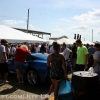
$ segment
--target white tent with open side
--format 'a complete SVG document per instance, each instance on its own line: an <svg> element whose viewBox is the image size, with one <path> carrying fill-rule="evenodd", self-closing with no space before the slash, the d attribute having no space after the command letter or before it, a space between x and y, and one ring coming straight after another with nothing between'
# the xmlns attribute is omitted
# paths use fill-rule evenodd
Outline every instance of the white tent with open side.
<svg viewBox="0 0 100 100"><path fill-rule="evenodd" d="M40 38L26 33L20 31L9 27L8 26L0 25L0 41L1 39L5 39L10 43L17 43L15 42L20 43L27 42L32 43L41 42L39 43L46 42L46 40Z"/></svg>

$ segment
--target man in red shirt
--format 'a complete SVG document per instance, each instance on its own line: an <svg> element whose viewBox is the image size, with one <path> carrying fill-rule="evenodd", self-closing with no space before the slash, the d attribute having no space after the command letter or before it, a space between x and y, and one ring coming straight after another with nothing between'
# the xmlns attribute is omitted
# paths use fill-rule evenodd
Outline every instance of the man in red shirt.
<svg viewBox="0 0 100 100"><path fill-rule="evenodd" d="M17 49L15 54L14 65L16 69L17 77L19 84L20 86L20 84L24 84L23 75L23 68L25 60L27 55L30 54L30 53L27 46L25 45L23 45Z"/></svg>

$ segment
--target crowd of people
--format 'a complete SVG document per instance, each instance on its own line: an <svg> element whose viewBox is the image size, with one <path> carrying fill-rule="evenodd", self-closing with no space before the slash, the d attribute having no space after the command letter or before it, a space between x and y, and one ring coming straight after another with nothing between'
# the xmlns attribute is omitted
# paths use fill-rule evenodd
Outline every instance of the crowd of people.
<svg viewBox="0 0 100 100"><path fill-rule="evenodd" d="M88 45L83 45L81 40L78 39L72 46L68 45L65 43L61 44L61 45L54 41L52 45L48 45L47 43L39 43L31 44L24 42L26 43L20 44L11 44L9 43L4 39L1 40L0 49L0 80L1 78L1 74L4 73L4 82L8 82L7 78L8 74L7 60L11 58L12 57L14 57L14 65L16 69L17 77L19 85L20 84L24 84L23 75L23 65L25 61L27 55L33 53L48 53L49 55L47 59L47 66L50 67L50 75L52 82L52 84L48 93L49 96L54 90L54 100L58 99L57 98L58 88L59 84L59 80L63 79L61 78L67 79L67 73L66 62L70 59L72 64L72 68L76 71L82 71L86 70L86 71L90 68L88 67L93 67L95 74L96 72L99 76L99 82L100 80L100 44L98 43L94 44L96 45L92 45L86 44Z"/></svg>
<svg viewBox="0 0 100 100"><path fill-rule="evenodd" d="M35 43L35 44L24 42L23 44L19 44L17 43L13 44L9 43L10 44L6 45L6 51L7 57L8 59L14 56L15 53L17 48L24 44L25 46L26 44L28 48L31 53L53 53L53 46L51 45L46 44L48 43ZM63 50L65 47L64 48L62 44L62 47L60 51L61 52L63 52ZM71 49L71 48L70 44L68 48Z"/></svg>

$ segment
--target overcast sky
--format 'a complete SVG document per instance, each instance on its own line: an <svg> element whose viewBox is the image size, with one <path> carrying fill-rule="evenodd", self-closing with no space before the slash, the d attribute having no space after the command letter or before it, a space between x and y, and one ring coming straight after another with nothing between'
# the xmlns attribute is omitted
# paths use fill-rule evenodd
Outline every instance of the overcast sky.
<svg viewBox="0 0 100 100"><path fill-rule="evenodd" d="M93 28L94 37L94 41L100 41L100 0L0 0L0 25L4 25L12 27L22 28L26 28L27 24L27 17L28 9L30 9L29 22L29 29L52 33L52 36L60 36L64 35L70 37L68 38L73 38L75 33L78 34L82 35L82 40L87 40L92 41L92 30ZM44 38L48 38L48 35L47 37Z"/></svg>

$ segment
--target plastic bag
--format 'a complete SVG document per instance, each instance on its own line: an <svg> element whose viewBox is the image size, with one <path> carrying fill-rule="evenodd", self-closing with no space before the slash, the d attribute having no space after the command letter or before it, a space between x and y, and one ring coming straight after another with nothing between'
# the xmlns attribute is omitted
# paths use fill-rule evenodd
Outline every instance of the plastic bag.
<svg viewBox="0 0 100 100"><path fill-rule="evenodd" d="M73 95L71 83L68 81L65 82L65 80L62 80L59 85L58 98L58 100L73 100Z"/></svg>
<svg viewBox="0 0 100 100"><path fill-rule="evenodd" d="M90 67L88 71L88 72L93 73L94 73L94 71L93 67Z"/></svg>
<svg viewBox="0 0 100 100"><path fill-rule="evenodd" d="M58 95L62 95L71 93L72 91L72 89L71 82L70 82L66 80L66 83L65 80L61 80L60 85L59 83L59 88Z"/></svg>

